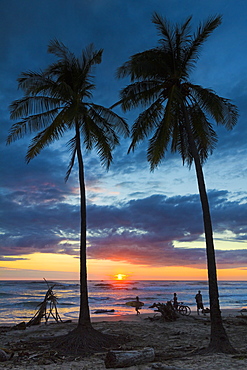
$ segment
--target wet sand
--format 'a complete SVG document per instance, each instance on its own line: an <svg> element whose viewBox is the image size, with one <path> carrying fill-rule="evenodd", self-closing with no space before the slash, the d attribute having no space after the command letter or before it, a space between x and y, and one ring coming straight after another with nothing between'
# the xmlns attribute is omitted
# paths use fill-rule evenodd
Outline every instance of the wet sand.
<svg viewBox="0 0 247 370"><path fill-rule="evenodd" d="M209 314L198 316L194 311L189 317L179 317L175 322L168 322L157 320L152 321L154 313L149 314L116 316L110 315L103 317L96 317L92 319L93 325L96 329L104 333L128 337L128 341L120 348L124 350L142 349L147 346L155 349L155 359L151 362L124 368L129 370L174 369L186 370L191 369L229 370L247 368L247 312L240 312L236 310L222 310L222 315L225 328L232 344L238 351L238 355L214 354L202 356L194 353L197 349L207 348L210 337L210 319ZM51 321L48 325L43 324L18 331L8 330L11 325L5 326L0 326L0 347L13 350L15 356L4 362L0 362L0 368L11 369L56 369L67 370L72 369L95 370L101 370L106 368L104 362L106 353L99 353L83 358L73 358L68 356L62 357L48 348L35 348L32 341L37 338L54 337L58 335L65 334L76 326L76 322L58 324Z"/></svg>

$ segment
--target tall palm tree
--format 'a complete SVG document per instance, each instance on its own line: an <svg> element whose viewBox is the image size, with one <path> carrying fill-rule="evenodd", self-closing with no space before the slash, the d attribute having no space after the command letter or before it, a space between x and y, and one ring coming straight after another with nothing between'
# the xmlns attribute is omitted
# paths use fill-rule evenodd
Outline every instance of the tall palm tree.
<svg viewBox="0 0 247 370"><path fill-rule="evenodd" d="M211 320L211 338L208 351L234 352L223 326L219 302L217 275L211 218L202 166L214 148L217 141L217 136L210 119L222 125L231 130L237 121L237 108L228 100L217 95L214 91L189 82L189 76L196 64L202 44L221 22L221 16L214 16L199 26L196 33L190 34L191 16L181 25L172 25L155 12L151 21L156 25L161 38L157 47L134 55L117 70L117 78L130 76L131 84L121 90L119 103L124 111L140 106L144 108L134 123L132 129L132 140L129 151L134 150L139 142L149 137L149 143L147 151L147 157L152 171L162 160L167 150L180 153L183 163L190 167L194 161L202 207L206 242Z"/></svg>
<svg viewBox="0 0 247 370"><path fill-rule="evenodd" d="M84 175L84 168L82 152L82 148L88 151L95 147L102 163L108 168L112 160L112 149L119 144L119 134L128 135L127 123L110 109L92 103L92 92L95 87L91 73L94 66L101 63L103 49L95 51L92 44L83 51L79 59L58 40L52 40L48 46L48 52L54 54L58 59L45 70L37 73L30 71L22 74L18 80L20 89L24 92L24 97L13 102L10 107L11 119L22 119L12 125L7 141L8 144L24 136L27 132L36 133L29 146L26 156L27 163L40 153L42 149L60 138L69 130L73 130L73 136L68 144L71 152L71 157L66 176L66 180L68 179L76 159L78 163L79 172L81 229L80 244L80 306L79 319L77 328L61 341L61 345L75 352L84 352L98 350L109 338L100 333L93 330L90 319L88 297L86 255L86 197Z"/></svg>

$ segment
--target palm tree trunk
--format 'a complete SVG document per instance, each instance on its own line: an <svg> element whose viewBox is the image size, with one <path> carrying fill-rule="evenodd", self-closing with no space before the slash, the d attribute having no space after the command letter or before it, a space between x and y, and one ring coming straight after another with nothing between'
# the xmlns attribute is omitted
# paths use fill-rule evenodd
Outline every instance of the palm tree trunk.
<svg viewBox="0 0 247 370"><path fill-rule="evenodd" d="M219 298L217 278L217 271L213 237L213 233L211 217L207 193L199 154L195 143L188 116L185 106L184 107L185 127L187 134L192 155L194 160L197 178L199 193L202 207L204 227L206 243L206 253L207 257L208 279L209 292L210 306L211 332L210 342L208 350L211 352L236 353L236 351L230 343L223 325L219 302Z"/></svg>
<svg viewBox="0 0 247 370"><path fill-rule="evenodd" d="M228 338L223 325L219 302L219 298L217 278L217 272L213 236L212 225L210 212L208 200L204 178L201 164L199 158L198 153L194 158L200 198L202 206L204 226L206 242L206 251L207 257L208 277L209 291L210 307L211 329L211 335L210 339L209 350L215 352L236 353L235 349L231 345Z"/></svg>
<svg viewBox="0 0 247 370"><path fill-rule="evenodd" d="M86 196L84 174L84 168L81 150L80 135L79 125L76 123L76 145L78 162L79 172L80 199L80 211L81 225L80 248L80 308L78 326L91 326L91 322L90 317L88 299L87 274L86 248Z"/></svg>

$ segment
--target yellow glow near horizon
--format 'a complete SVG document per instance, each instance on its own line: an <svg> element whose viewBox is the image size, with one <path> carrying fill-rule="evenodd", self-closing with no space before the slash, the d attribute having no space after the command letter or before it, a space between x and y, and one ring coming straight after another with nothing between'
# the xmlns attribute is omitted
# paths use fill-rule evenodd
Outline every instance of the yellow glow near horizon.
<svg viewBox="0 0 247 370"><path fill-rule="evenodd" d="M206 267L203 269L180 266L158 267L152 267L108 260L104 260L88 259L88 280L123 280L127 277L130 280L207 280L207 272ZM44 277L48 279L75 280L79 279L79 259L69 255L42 253L33 253L35 254L18 256L18 258L26 258L25 260L7 261L0 261L0 279L34 279L38 280ZM233 268L229 269L218 269L218 280L247 280L247 268Z"/></svg>
<svg viewBox="0 0 247 370"><path fill-rule="evenodd" d="M114 276L117 278L115 279L120 280L125 280L127 276L124 274L118 274Z"/></svg>

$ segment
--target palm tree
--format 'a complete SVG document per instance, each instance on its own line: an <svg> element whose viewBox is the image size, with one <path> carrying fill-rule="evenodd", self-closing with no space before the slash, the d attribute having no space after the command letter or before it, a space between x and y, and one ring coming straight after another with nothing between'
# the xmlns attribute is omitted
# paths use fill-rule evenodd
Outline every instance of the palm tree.
<svg viewBox="0 0 247 370"><path fill-rule="evenodd" d="M101 349L110 338L93 329L90 318L88 298L86 254L86 197L84 175L84 168L82 152L82 148L89 152L94 146L102 162L108 168L112 160L112 149L119 144L119 134L128 135L128 127L124 120L108 108L92 103L92 92L95 87L91 73L94 66L101 63L103 49L95 51L92 44L83 50L80 58L75 57L59 40L52 40L48 46L48 52L54 54L58 60L43 71L37 73L30 71L22 74L18 80L20 89L24 92L24 97L13 102L10 107L11 119L22 119L12 125L7 141L8 144L24 136L27 132L36 133L29 146L26 156L27 163L40 153L42 149L62 137L65 132L72 129L74 133L68 144L71 152L71 157L66 176L67 181L77 157L79 171L80 199L81 232L80 241L80 307L78 327L60 342L60 346L77 353L88 352Z"/></svg>
<svg viewBox="0 0 247 370"><path fill-rule="evenodd" d="M134 55L117 70L117 78L130 76L131 84L121 90L120 95L120 101L114 105L121 104L123 112L140 106L144 108L135 121L132 128L132 140L129 151L134 150L139 142L149 137L149 142L147 152L147 157L152 171L163 160L166 151L177 152L181 155L183 163L190 167L194 161L195 166L203 215L206 242L211 320L211 338L208 351L234 352L223 326L219 302L216 265L211 218L202 166L214 148L217 141L217 136L210 119L222 125L231 130L237 121L237 108L228 100L219 96L214 91L189 82L189 76L196 64L201 46L213 31L221 22L221 16L214 16L199 26L195 34L190 33L191 16L181 25L172 25L165 19L154 12L152 21L156 26L161 37L157 47Z"/></svg>

